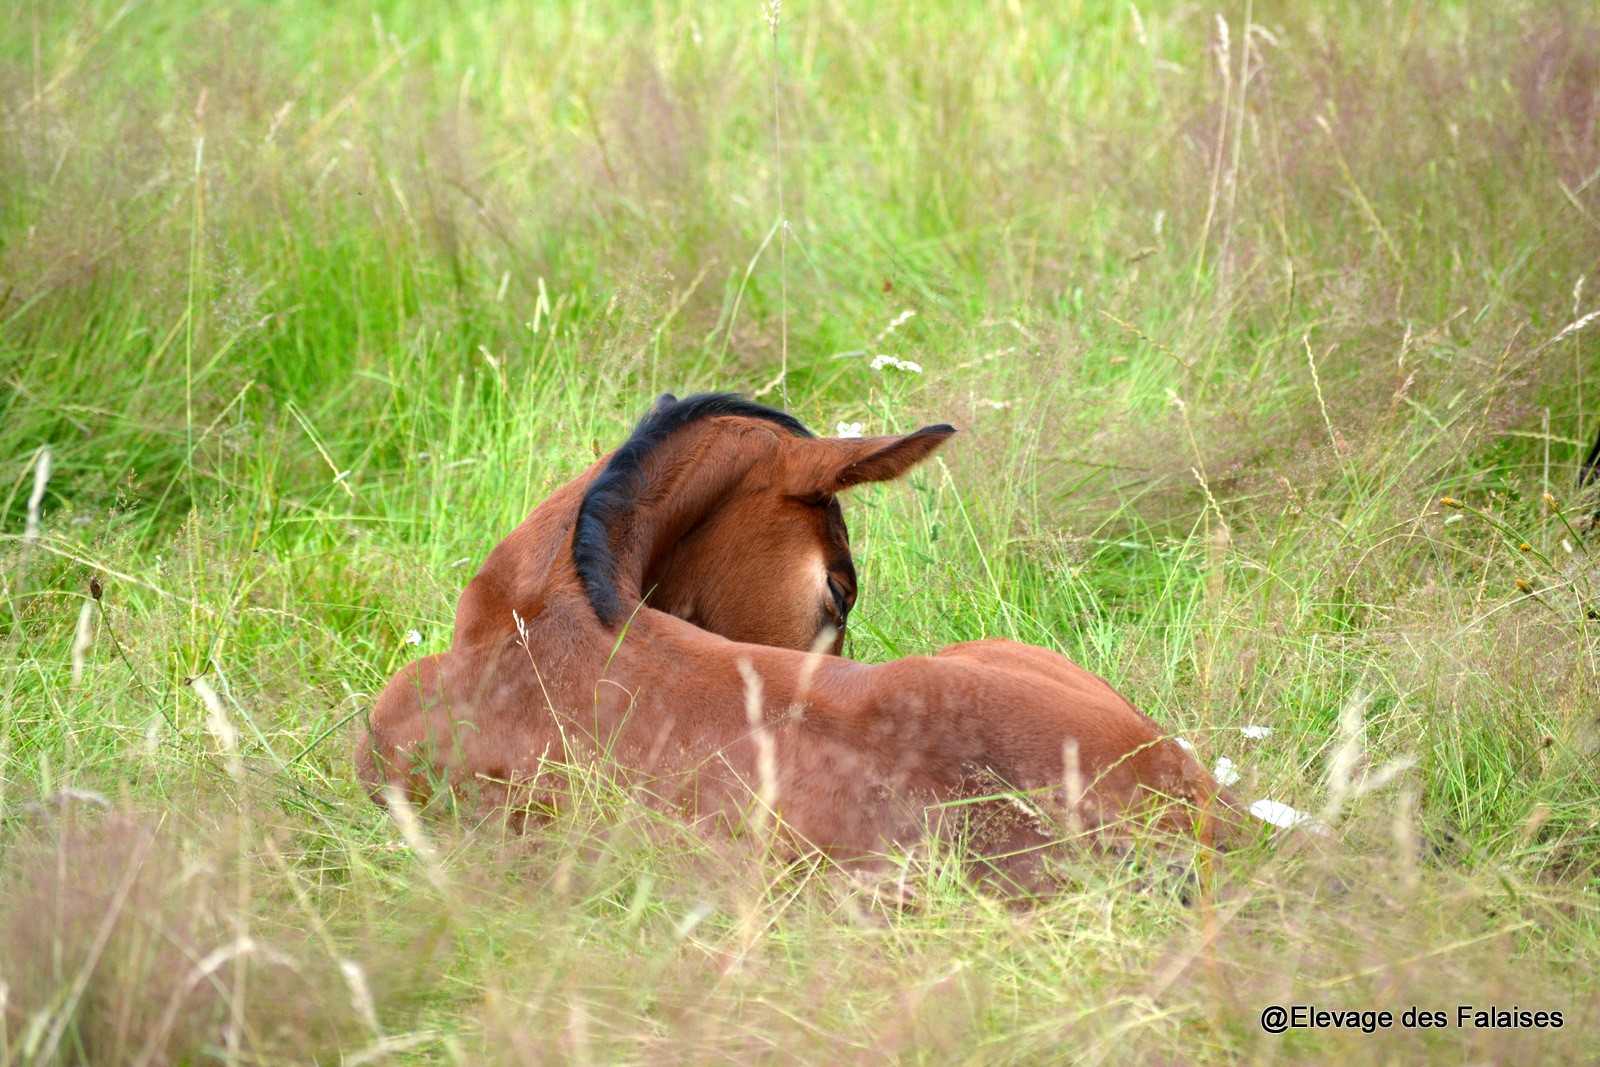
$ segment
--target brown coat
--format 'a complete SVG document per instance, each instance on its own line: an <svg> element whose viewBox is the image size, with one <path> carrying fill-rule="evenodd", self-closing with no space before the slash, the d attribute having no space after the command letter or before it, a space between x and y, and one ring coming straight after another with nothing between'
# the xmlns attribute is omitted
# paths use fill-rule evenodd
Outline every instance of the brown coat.
<svg viewBox="0 0 1600 1067"><path fill-rule="evenodd" d="M719 530L729 546L705 556L737 557L739 536L782 538L758 518L797 506L823 512L848 485L896 477L932 452L954 431L936 426L905 437L826 440L795 436L755 417L713 414L676 427L639 459L626 507L601 528L611 555L580 574L578 537L599 477L615 466L615 457L551 496L490 559L517 562L468 587L455 648L402 669L377 699L360 773L376 794L388 782L425 801L442 782L487 802L533 811L560 803L566 767L600 759L663 803L734 828L775 815L785 841L843 859L864 857L956 828L996 868L1034 885L1043 851L1077 825L1119 839L1135 821L1207 842L1239 805L1191 756L1103 680L1052 651L1003 640L974 641L878 665L730 639L640 603L647 579L689 541ZM831 562L814 537L783 541L788 550L817 556L778 571L787 584L809 579L815 588L778 593L700 577L701 598L740 600L748 607L820 600L821 574ZM603 622L594 585L608 582L627 616ZM759 712L746 706L759 686ZM795 527L794 514L774 525Z"/></svg>

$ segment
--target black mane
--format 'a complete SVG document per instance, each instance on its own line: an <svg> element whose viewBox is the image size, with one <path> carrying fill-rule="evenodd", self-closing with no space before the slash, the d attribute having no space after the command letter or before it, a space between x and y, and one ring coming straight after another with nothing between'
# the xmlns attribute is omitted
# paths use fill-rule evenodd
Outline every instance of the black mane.
<svg viewBox="0 0 1600 1067"><path fill-rule="evenodd" d="M1580 469L1578 484L1580 489L1586 487L1591 481L1600 480L1600 435L1597 435L1595 443L1590 450Z"/></svg>
<svg viewBox="0 0 1600 1067"><path fill-rule="evenodd" d="M797 436L814 436L800 421L787 413L755 403L737 394L709 393L692 396L680 401L666 393L638 423L627 441L614 454L586 491L575 523L572 552L575 569L596 614L608 628L620 621L622 610L615 586L617 564L610 541L614 524L628 513L641 486L642 464L652 451L676 431L692 423L715 416L739 416L767 420Z"/></svg>

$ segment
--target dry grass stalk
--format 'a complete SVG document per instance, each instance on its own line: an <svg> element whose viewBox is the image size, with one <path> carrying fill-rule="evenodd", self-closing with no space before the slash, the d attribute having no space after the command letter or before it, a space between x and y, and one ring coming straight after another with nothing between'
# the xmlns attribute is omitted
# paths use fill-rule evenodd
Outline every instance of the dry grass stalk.
<svg viewBox="0 0 1600 1067"><path fill-rule="evenodd" d="M88 654L92 647L94 634L93 618L95 610L95 600L86 598L82 603L77 621L74 640L71 652L72 682L74 688L82 684Z"/></svg>

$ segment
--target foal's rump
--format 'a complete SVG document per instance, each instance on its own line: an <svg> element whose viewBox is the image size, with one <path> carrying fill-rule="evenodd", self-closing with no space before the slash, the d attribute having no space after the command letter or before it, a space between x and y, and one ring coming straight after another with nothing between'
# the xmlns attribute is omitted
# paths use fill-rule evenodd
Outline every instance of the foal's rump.
<svg viewBox="0 0 1600 1067"><path fill-rule="evenodd" d="M1140 745L1168 735L1160 724L1138 708L1101 676L1089 671L1059 652L1006 639L990 638L957 643L941 648L934 656L972 662L985 671L1006 672L1031 681L1054 693L1056 706L1071 709L1074 729L1079 728L1085 719L1099 716L1102 722L1121 724Z"/></svg>
<svg viewBox="0 0 1600 1067"><path fill-rule="evenodd" d="M1222 840L1232 840L1243 817L1243 806L1152 718L1137 708L1105 680L1055 651L1002 639L985 639L949 645L934 655L937 662L962 664L982 679L989 705L985 708L983 733L991 750L990 765L1020 787L1032 788L1063 783L1066 789L1084 797L1079 814L1090 821L1111 820L1135 810L1161 808L1165 800L1176 802L1159 822L1170 830L1191 829L1208 842L1220 831Z"/></svg>

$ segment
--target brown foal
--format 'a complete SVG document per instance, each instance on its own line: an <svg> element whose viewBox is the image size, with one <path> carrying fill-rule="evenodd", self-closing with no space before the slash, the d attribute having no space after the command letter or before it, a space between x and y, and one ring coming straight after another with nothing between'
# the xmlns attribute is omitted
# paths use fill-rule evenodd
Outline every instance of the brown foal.
<svg viewBox="0 0 1600 1067"><path fill-rule="evenodd" d="M973 641L879 665L796 649L842 625L854 589L835 496L853 485L896 478L930 455L955 431L935 425L904 436L817 440L789 416L729 396L711 395L657 406L616 453L552 496L502 545L464 596L454 648L406 667L390 681L375 705L358 768L375 796L388 784L423 802L443 786L534 815L555 806L566 768L602 757L660 802L737 827L753 815L795 849L856 861L939 834L958 833L986 867L1032 889L1049 884L1042 861L1051 847L1081 828L1101 843L1119 843L1138 824L1208 844L1235 833L1240 806L1192 757L1107 683L1057 653L1005 640ZM774 627L761 618L786 612L794 617Z"/></svg>

